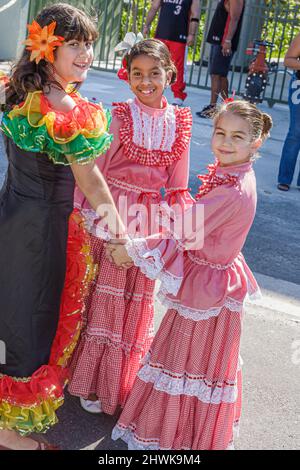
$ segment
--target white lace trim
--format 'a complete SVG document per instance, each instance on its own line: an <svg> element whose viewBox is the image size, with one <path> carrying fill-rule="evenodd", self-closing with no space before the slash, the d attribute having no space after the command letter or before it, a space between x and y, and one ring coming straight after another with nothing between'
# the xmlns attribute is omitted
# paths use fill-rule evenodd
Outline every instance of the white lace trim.
<svg viewBox="0 0 300 470"><path fill-rule="evenodd" d="M165 111L162 115L151 116L143 111L133 100L128 102L130 109L133 122L133 141L135 144L148 150L159 150L171 152L174 143L176 138L176 119L175 108L168 105Z"/></svg>
<svg viewBox="0 0 300 470"><path fill-rule="evenodd" d="M154 304L154 292L148 292L146 291L141 294L129 291L126 291L122 288L116 288L112 286L108 285L97 284L95 288L96 292L99 294L107 294L113 296L114 298L117 297L121 299L130 300L132 300L136 302L141 302L145 301L148 303Z"/></svg>
<svg viewBox="0 0 300 470"><path fill-rule="evenodd" d="M145 444L140 441L135 435L133 431L129 429L124 429L118 425L113 428L112 435L112 440L117 440L121 438L128 446L128 450L171 450L167 449L160 448L158 444L159 440L154 438L147 440L143 440ZM149 442L147 445L147 441Z"/></svg>
<svg viewBox="0 0 300 470"><path fill-rule="evenodd" d="M236 370L241 371L243 366L244 362L241 356L242 355L239 355L238 362L238 369Z"/></svg>
<svg viewBox="0 0 300 470"><path fill-rule="evenodd" d="M128 254L133 260L135 265L139 267L142 272L148 277L153 280L160 279L167 290L174 295L176 295L179 289L182 282L182 278L177 277L166 271L163 271L163 264L161 260L161 254L160 249L148 250L147 245L145 239L141 239L139 240L129 241L125 246ZM143 258L147 255L147 259Z"/></svg>
<svg viewBox="0 0 300 470"><path fill-rule="evenodd" d="M242 313L244 303L230 298L228 297L220 307L213 307L206 310L202 310L189 307L182 305L179 300L171 299L167 296L168 292L162 288L158 291L158 297L162 304L169 309L173 309L177 311L179 315L183 316L184 318L196 321L206 320L212 317L218 316L221 311L224 307L234 313Z"/></svg>
<svg viewBox="0 0 300 470"><path fill-rule="evenodd" d="M229 268L233 267L235 260L234 261L230 263L225 265L212 263L207 260L199 258L194 255L190 252L188 250L187 254L190 260L196 264L201 265L208 266L214 269L221 270L226 270Z"/></svg>
<svg viewBox="0 0 300 470"><path fill-rule="evenodd" d="M158 391L166 393L172 396L183 395L195 397L204 403L212 404L229 403L235 403L237 398L238 392L236 381L227 381L225 386L223 382L217 382L212 383L205 379L205 376L198 376L189 374L185 371L184 374L180 374L176 377L174 373L163 369L160 365L155 366L148 363L142 367L138 373L138 377L145 383L153 383L153 388Z"/></svg>
<svg viewBox="0 0 300 470"><path fill-rule="evenodd" d="M86 343L100 345L108 345L114 349L120 349L127 355L133 352L139 353L141 357L140 356L141 361L143 357L147 352L151 343L152 343L154 336L154 329L149 329L147 336L144 342L138 341L132 343L128 343L122 340L121 335L116 334L104 330L92 328L87 328L87 330L82 334L82 338Z"/></svg>
<svg viewBox="0 0 300 470"><path fill-rule="evenodd" d="M240 428L239 425L239 421L235 421L233 427L233 437L231 441L229 443L226 449L227 450L235 450L235 446L234 444L235 440L239 437L239 432Z"/></svg>
<svg viewBox="0 0 300 470"><path fill-rule="evenodd" d="M229 443L228 448L227 446L226 450L235 450L235 447L233 442Z"/></svg>
<svg viewBox="0 0 300 470"><path fill-rule="evenodd" d="M261 300L263 297L262 293L259 287L258 287L256 291L248 292L247 297L246 295L246 300L251 302L254 301Z"/></svg>
<svg viewBox="0 0 300 470"><path fill-rule="evenodd" d="M111 237L110 233L102 227L100 226L99 221L100 223L100 219L99 217L93 209L84 209L79 206L81 205L75 204L74 207L78 208L84 218L84 224L87 231L94 236L98 238L100 238L105 241L110 241Z"/></svg>

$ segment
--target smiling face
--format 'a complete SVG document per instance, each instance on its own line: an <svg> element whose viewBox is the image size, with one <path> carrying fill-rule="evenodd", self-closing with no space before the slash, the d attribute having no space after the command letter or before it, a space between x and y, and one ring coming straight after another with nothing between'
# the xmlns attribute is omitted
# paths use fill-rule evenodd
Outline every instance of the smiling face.
<svg viewBox="0 0 300 470"><path fill-rule="evenodd" d="M93 61L94 54L93 51L93 41L86 41L74 39L63 43L63 45L57 48L55 56L54 67L55 71L54 76L65 88L69 83L82 82L87 78L87 73Z"/></svg>
<svg viewBox="0 0 300 470"><path fill-rule="evenodd" d="M211 143L212 150L214 154L220 162L221 166L237 165L247 162L256 152L262 143L261 139L253 140L249 123L244 119L228 111L221 114L215 124L214 130Z"/></svg>
<svg viewBox="0 0 300 470"><path fill-rule="evenodd" d="M172 72L164 69L159 59L156 59L146 55L139 55L132 60L129 75L129 83L132 91L142 103L150 107L157 108L162 108L162 97L165 87L171 80Z"/></svg>

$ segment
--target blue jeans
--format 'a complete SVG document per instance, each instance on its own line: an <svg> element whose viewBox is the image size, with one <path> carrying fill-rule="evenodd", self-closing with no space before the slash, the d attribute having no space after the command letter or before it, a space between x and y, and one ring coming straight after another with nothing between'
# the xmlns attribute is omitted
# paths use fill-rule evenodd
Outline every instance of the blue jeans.
<svg viewBox="0 0 300 470"><path fill-rule="evenodd" d="M278 183L290 185L292 182L298 156L300 149L300 81L294 74L291 80L289 90L289 97L288 101L290 110L290 127L283 147L278 176ZM300 186L300 170L297 181L297 186Z"/></svg>

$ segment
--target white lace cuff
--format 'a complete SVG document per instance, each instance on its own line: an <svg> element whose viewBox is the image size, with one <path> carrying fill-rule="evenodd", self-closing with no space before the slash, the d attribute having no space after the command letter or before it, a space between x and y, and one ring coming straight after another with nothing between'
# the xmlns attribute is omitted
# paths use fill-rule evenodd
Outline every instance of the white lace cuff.
<svg viewBox="0 0 300 470"><path fill-rule="evenodd" d="M174 295L178 293L180 287L182 282L183 277L177 277L165 269L160 250L158 248L151 250L148 249L146 239L135 239L127 242L125 246L128 254L132 259L135 265L139 267L142 272L149 278L153 280L157 279L161 280L163 286L165 291Z"/></svg>

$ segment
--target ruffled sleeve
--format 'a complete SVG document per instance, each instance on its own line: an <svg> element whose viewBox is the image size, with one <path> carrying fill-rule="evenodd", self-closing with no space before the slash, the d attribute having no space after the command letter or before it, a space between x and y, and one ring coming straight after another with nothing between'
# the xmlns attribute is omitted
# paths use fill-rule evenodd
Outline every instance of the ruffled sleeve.
<svg viewBox="0 0 300 470"><path fill-rule="evenodd" d="M159 236L152 236L145 239L135 239L131 240L126 244L126 248L129 255L145 275L151 279L160 279L162 282L162 290L175 295L177 294L183 280L183 273L184 259L186 252L200 250L203 248L206 238L210 236L214 230L232 220L240 209L240 201L238 189L233 187L231 188L218 187L200 200L196 202L183 214L175 220L169 220L168 225L165 225L165 232Z"/></svg>
<svg viewBox="0 0 300 470"><path fill-rule="evenodd" d="M46 153L53 163L67 165L74 162L82 164L87 163L105 152L111 144L112 137L108 132L111 119L109 111L105 111L100 104L95 104L84 100L76 92L70 95L77 105L70 111L65 113L54 110L45 96L42 92L38 91L28 94L26 101L9 112L4 114L1 128L3 132L15 142L17 146L26 151L38 153Z"/></svg>

